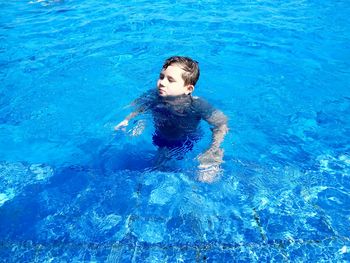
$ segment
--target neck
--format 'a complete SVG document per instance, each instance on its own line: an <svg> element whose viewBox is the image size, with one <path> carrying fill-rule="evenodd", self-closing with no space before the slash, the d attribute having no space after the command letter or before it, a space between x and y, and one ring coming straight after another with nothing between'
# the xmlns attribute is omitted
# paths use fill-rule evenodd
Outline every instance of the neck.
<svg viewBox="0 0 350 263"><path fill-rule="evenodd" d="M191 94L181 94L183 95L173 96L160 97L163 101L168 102L176 102L187 101L191 99Z"/></svg>

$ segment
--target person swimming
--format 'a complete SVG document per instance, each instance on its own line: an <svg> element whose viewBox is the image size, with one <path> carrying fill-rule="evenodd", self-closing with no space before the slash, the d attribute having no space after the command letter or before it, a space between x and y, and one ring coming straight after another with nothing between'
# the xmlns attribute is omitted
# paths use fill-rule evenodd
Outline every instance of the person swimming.
<svg viewBox="0 0 350 263"><path fill-rule="evenodd" d="M227 118L222 111L216 109L203 99L192 95L200 74L198 63L191 58L178 56L174 56L167 59L164 63L157 82L157 89L147 91L132 103L137 109L129 114L125 119L115 126L115 130L119 130L126 127L131 119L142 113L151 112L154 121L155 131L152 139L154 144L158 146L163 156L167 156L169 151L182 149L182 154L192 149L195 142L201 138L198 132L198 127L201 120L208 122L211 127L212 133L212 140L210 146L198 158L200 163L199 167L202 171L199 175L199 180L207 182L212 182L215 178L215 172L223 161L223 151L220 146L228 130L227 123Z"/></svg>

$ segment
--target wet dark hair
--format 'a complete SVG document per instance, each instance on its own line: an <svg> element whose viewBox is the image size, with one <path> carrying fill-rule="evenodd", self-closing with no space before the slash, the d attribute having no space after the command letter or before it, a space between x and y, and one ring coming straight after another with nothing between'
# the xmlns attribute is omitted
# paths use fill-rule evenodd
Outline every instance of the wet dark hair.
<svg viewBox="0 0 350 263"><path fill-rule="evenodd" d="M173 56L167 59L166 59L164 63L162 68L165 70L169 66L175 64L179 65L185 72L182 75L183 80L185 85L192 85L194 86L198 80L200 75L200 71L199 69L198 62L188 57L178 56Z"/></svg>

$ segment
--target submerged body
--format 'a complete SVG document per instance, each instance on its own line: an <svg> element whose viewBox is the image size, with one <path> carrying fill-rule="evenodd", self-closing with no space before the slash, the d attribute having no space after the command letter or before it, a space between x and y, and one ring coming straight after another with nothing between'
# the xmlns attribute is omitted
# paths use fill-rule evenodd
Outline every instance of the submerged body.
<svg viewBox="0 0 350 263"><path fill-rule="evenodd" d="M228 129L226 116L220 111L216 109L204 100L197 97L193 97L194 86L199 78L199 70L198 63L190 58L175 56L166 60L164 64L157 83L157 89L148 91L139 98L134 101L135 110L131 113L121 122L114 128L117 130L129 125L129 120L141 113L151 112L154 121L155 131L153 138L153 143L159 147L159 157L160 163L169 158L169 154L175 150L182 155L193 147L194 142L200 138L198 127L201 120L207 121L211 125L212 135L212 142L208 149L201 154L198 158L200 164L199 167L201 171L199 175L199 180L207 182L212 182L216 176L219 166L223 161L223 151L220 146Z"/></svg>
<svg viewBox="0 0 350 263"><path fill-rule="evenodd" d="M202 119L206 121L211 125L213 129L217 129L223 125L226 125L227 120L225 115L220 111L217 110L204 100L200 98L190 95L183 95L167 97L163 97L159 96L156 90L150 90L134 102L138 112L151 112L154 121L155 131L153 139L159 141L167 142L170 145L175 142L190 140L198 140L200 137L200 133L198 129L199 124ZM162 145L155 144L158 146L162 147Z"/></svg>

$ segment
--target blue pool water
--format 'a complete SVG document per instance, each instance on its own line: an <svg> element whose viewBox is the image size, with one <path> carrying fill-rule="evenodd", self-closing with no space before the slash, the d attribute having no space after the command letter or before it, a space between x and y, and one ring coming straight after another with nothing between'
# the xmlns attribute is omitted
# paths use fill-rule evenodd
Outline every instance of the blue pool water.
<svg viewBox="0 0 350 263"><path fill-rule="evenodd" d="M84 1L25 0L21 1L1 1L0 38L0 259L9 262L263 262L275 261L310 262L344 262L350 260L350 141L350 2L343 0L309 0L155 1ZM230 131L223 144L225 155L221 179L211 184L196 181L197 157L211 141L208 127L203 123L204 137L182 161L174 160L167 169L155 170L150 165L157 151L151 140L153 129L149 116L144 116L147 128L139 138L113 131L113 127L129 112L128 103L155 84L164 59L174 54L191 56L200 62L201 77L194 93L207 99L214 105L224 111L229 118Z"/></svg>

